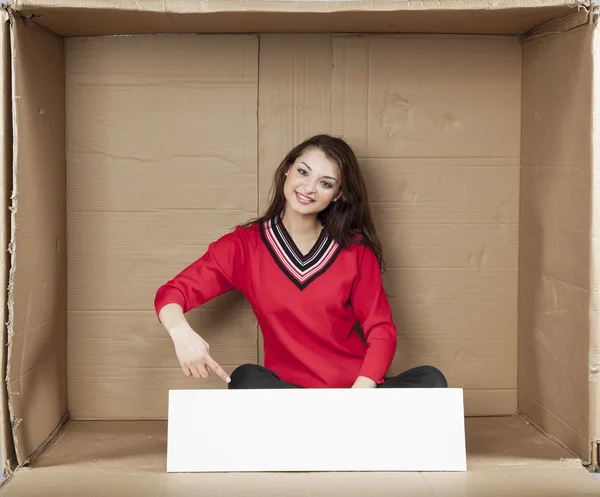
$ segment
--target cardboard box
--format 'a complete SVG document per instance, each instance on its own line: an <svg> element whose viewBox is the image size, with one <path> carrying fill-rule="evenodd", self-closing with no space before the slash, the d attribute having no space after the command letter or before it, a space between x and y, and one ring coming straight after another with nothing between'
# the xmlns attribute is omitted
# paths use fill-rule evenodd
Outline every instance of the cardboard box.
<svg viewBox="0 0 600 497"><path fill-rule="evenodd" d="M65 489L82 496L94 485L109 495L223 493L244 487L261 495L320 494L413 488L411 495L540 492L544 495L594 494L599 488L584 468L598 467L600 368L598 269L598 159L593 146L598 115L594 74L598 66L595 6L587 0L309 1L14 0L4 9L1 38L2 96L2 188L4 261L2 320L4 329L1 439L4 474L11 477L1 492L6 495L65 495ZM168 336L156 321L151 302L159 285L204 252L209 242L263 210L274 169L291 146L318 131L344 136L355 149L364 170L388 267L384 279L401 336L391 373L429 362L443 370L452 386L464 388L470 473L463 475L348 475L192 476L164 474L168 389L226 387L218 378L201 384L182 375ZM233 292L190 314L189 319L229 372L242 362L262 362L260 334L250 307Z"/></svg>

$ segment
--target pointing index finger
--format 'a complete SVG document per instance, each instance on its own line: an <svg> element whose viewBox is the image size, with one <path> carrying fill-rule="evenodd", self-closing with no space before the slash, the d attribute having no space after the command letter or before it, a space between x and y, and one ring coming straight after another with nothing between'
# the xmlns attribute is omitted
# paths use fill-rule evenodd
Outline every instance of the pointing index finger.
<svg viewBox="0 0 600 497"><path fill-rule="evenodd" d="M230 378L224 370L212 357L208 356L207 363L210 368L220 377L227 383L228 383L232 380Z"/></svg>

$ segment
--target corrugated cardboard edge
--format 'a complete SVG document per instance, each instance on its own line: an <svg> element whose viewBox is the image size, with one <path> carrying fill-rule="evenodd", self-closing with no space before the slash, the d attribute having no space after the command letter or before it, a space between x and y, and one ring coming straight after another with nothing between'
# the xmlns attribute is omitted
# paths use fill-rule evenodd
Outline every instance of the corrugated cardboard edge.
<svg viewBox="0 0 600 497"><path fill-rule="evenodd" d="M10 225L8 249L9 254L7 296L7 317L6 328L7 332L6 341L6 355L7 363L4 387L7 389L8 397L7 407L13 432L13 441L16 453L18 450L18 440L16 439L14 429L21 422L15 416L12 404L10 400L10 360L12 353L12 338L14 334L14 281L15 259L15 246L17 199L17 187L16 176L18 149L18 117L13 105L12 120L12 136L13 140L12 161L12 188L9 205L10 215ZM10 29L10 36L11 62L11 98L13 102L15 98L15 41L14 30ZM18 18L10 12L11 24Z"/></svg>
<svg viewBox="0 0 600 497"><path fill-rule="evenodd" d="M533 39L554 34L560 34L588 23L593 6L588 3L576 6L578 7L566 15L552 20L534 28L521 36L522 43Z"/></svg>
<svg viewBox="0 0 600 497"><path fill-rule="evenodd" d="M600 37L596 28L593 33L592 53L593 69L593 95L591 132L592 148L591 181L591 203L590 210L591 214L590 241L590 308L589 312L590 324L589 369L590 421L591 448L589 469L593 471L597 470L600 463L599 459L600 445L600 93ZM598 7L595 7L591 21L597 29L598 17Z"/></svg>
<svg viewBox="0 0 600 497"><path fill-rule="evenodd" d="M598 454L599 446L598 442L592 442L591 447L591 460L590 464L585 466L592 472L597 472L599 468L598 463Z"/></svg>
<svg viewBox="0 0 600 497"><path fill-rule="evenodd" d="M575 8L580 5L592 5L592 0L510 0L482 2L478 0L421 0L417 2L409 2L405 0L387 1L295 1L266 0L245 2L237 0L216 0L199 2L198 0L165 0L161 2L141 2L137 0L124 0L108 2L104 0L11 0L11 5L14 10L28 12L38 9L49 9L72 8L83 10L88 9L95 9L173 14L213 13L220 12L320 12L324 13L360 11L368 10L391 11L401 10L408 11L423 10L427 11L444 10L506 10L511 9L566 6Z"/></svg>
<svg viewBox="0 0 600 497"><path fill-rule="evenodd" d="M0 260L1 272L0 277L2 289L6 289L8 284L8 267L9 263L7 249L10 232L10 215L8 209L8 201L12 187L11 173L12 169L12 109L11 64L10 18L6 9L1 9L0 14L0 45L2 52L0 56L0 69L2 73L2 103L1 126L2 139L0 144L2 148L1 157L0 198L1 196L0 232L2 255ZM0 439L2 444L1 451L3 476L9 476L17 465L14 443L8 408L8 394L7 385L4 380L0 385ZM0 294L0 321L2 328L0 355L0 369L4 378L6 379L7 356L7 329L5 325L7 321L7 295L3 290Z"/></svg>

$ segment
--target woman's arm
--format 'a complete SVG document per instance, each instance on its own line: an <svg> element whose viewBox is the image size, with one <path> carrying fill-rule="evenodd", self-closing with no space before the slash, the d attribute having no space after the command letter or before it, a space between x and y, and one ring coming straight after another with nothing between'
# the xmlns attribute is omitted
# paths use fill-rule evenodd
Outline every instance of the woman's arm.
<svg viewBox="0 0 600 497"><path fill-rule="evenodd" d="M179 361L184 373L188 376L207 378L212 370L228 383L229 378L223 369L209 354L209 345L189 324L184 314L219 295L238 287L239 272L243 266L244 253L240 238L238 229L211 244L203 256L187 267L172 279L160 287L156 293L154 303L156 313L160 322L172 338Z"/></svg>
<svg viewBox="0 0 600 497"><path fill-rule="evenodd" d="M175 348L176 354L185 375L203 379L208 378L211 374L211 370L228 383L230 379L226 372L209 354L209 346L207 342L191 328L184 315L182 307L178 304L167 304L161 310L159 314L159 319L171 337Z"/></svg>
<svg viewBox="0 0 600 497"><path fill-rule="evenodd" d="M384 381L384 376L390 366L396 352L397 340L397 333L389 303L383 287L380 267L375 255L368 247L361 246L360 249L358 274L353 286L351 300L355 315L361 326L367 343L367 351L360 371L354 387L374 387Z"/></svg>

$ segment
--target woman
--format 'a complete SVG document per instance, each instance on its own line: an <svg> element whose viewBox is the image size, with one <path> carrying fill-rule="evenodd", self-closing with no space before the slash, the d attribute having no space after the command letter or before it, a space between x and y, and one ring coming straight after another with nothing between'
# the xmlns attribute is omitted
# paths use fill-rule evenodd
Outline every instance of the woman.
<svg viewBox="0 0 600 497"><path fill-rule="evenodd" d="M417 367L391 378L384 377L396 352L396 330L381 278L383 267L382 250L371 218L366 190L356 157L351 149L342 139L318 134L290 150L275 173L273 199L264 216L237 228L211 244L205 254L158 290L155 299L155 308L160 321L172 337L178 358L185 375L205 379L213 372L227 382L229 388L308 388L447 387L446 379L440 371L430 366ZM233 288L241 291L252 306L263 334L266 367L250 364L241 365L229 376L209 354L209 345L189 326L184 313ZM357 321L362 326L362 336L354 329Z"/></svg>

